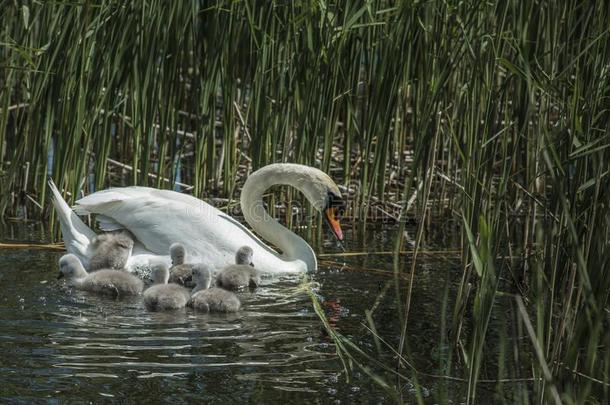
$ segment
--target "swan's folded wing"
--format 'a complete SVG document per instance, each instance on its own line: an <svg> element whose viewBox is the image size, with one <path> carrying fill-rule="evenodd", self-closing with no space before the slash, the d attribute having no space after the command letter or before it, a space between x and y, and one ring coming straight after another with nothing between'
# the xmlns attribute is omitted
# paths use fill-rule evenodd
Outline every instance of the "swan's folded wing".
<svg viewBox="0 0 610 405"><path fill-rule="evenodd" d="M94 214L98 216L103 229L127 229L152 253L167 255L169 246L175 242L182 242L188 250L199 257L205 252L212 257L217 257L220 250L226 250L228 256L232 256L233 246L223 246L223 241L234 227L222 220L218 219L219 210L194 197L167 190L161 190L143 187L129 187L104 190L95 193L76 201L76 209L80 212Z"/></svg>
<svg viewBox="0 0 610 405"><path fill-rule="evenodd" d="M109 217L105 215L96 215L96 220L98 225L100 229L107 232L121 230L126 228L121 224L117 222L112 218Z"/></svg>
<svg viewBox="0 0 610 405"><path fill-rule="evenodd" d="M96 192L80 199L75 202L74 210L78 215L98 214L109 209L109 205L120 203L133 198L139 198L145 196L146 193L142 189L146 189L148 188L136 187L127 187L125 188L112 188Z"/></svg>
<svg viewBox="0 0 610 405"><path fill-rule="evenodd" d="M122 204L130 200L147 201L169 201L177 203L185 204L194 208L200 207L203 202L191 195L179 193L169 190L165 190L136 186L112 188L95 192L76 201L73 209L78 215L99 214L109 210L113 205Z"/></svg>
<svg viewBox="0 0 610 405"><path fill-rule="evenodd" d="M100 228L104 231L114 231L123 229L127 229L126 225L119 221L120 215L114 217L111 213L116 213L120 214L125 207L134 205L134 201L150 201L153 199L161 197L160 201L168 197L157 192L161 190L144 187L132 186L133 187L113 188L102 190L77 200L74 207L74 211L80 215L96 214L96 220Z"/></svg>
<svg viewBox="0 0 610 405"><path fill-rule="evenodd" d="M265 244L242 224L210 205L192 196L168 190L161 190L143 187L128 187L101 191L80 199L76 203L80 212L85 212L102 216L101 221L104 227L110 228L119 226L130 231L146 250L153 254L168 256L171 243L179 242L183 244L190 256L209 263L212 267L221 268L234 262L235 252L244 245L252 246L257 261L257 265L270 271L282 268L283 262L274 251Z"/></svg>

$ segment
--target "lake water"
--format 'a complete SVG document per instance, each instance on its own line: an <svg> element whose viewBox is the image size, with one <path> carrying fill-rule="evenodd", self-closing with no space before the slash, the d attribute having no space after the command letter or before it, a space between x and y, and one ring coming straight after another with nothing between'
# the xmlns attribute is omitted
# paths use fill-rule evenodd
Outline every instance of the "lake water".
<svg viewBox="0 0 610 405"><path fill-rule="evenodd" d="M116 400L171 401L210 401L277 403L296 400L317 403L387 403L394 399L358 367L347 375L331 341L314 310L308 288L299 277L285 277L271 281L255 291L240 294L243 310L236 315L196 314L189 310L170 313L147 312L140 299L114 300L72 290L56 279L60 252L24 249L0 249L0 374L2 381L0 400L13 403ZM392 256L378 253L391 250L396 229L393 225L369 226L364 230L346 229L346 251L351 252L374 252L368 255L334 256L341 249L333 244L322 246L319 270L313 277L313 290L333 328L356 343L365 353L393 368L398 363L392 352L383 343L379 349L366 326L365 310L374 309L372 315L377 331L388 344L397 347L400 335L395 294L397 290L392 273ZM439 255L422 257L418 264L409 324L409 349L412 360L422 372L439 373L438 359L447 348L440 343L440 320L445 292L459 282L460 270L458 257ZM49 237L43 223L4 225L0 227L0 241L7 242L28 241L38 243L48 241ZM464 383L440 387L437 379L420 377L422 399L429 404L445 397L460 402L464 397ZM405 401L416 402L415 390L409 381L397 380L377 366L371 369L392 384L398 384ZM398 291L404 292L406 282L400 281Z"/></svg>

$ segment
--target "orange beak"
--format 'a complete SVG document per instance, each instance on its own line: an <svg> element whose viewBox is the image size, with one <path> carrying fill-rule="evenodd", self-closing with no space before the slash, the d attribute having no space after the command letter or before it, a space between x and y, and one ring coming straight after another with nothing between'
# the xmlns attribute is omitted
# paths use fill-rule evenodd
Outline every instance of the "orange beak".
<svg viewBox="0 0 610 405"><path fill-rule="evenodd" d="M339 220L336 215L337 211L337 207L330 207L325 210L325 214L324 218L329 225L333 233L338 240L341 241L343 240L343 232L342 232Z"/></svg>

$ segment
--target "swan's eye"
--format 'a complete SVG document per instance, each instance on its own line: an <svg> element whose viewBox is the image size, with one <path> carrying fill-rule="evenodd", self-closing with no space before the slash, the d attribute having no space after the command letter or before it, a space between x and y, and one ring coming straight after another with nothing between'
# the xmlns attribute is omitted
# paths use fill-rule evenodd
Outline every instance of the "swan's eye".
<svg viewBox="0 0 610 405"><path fill-rule="evenodd" d="M337 195L330 191L329 191L327 195L326 205L325 210L333 208L334 215L337 220L344 214L345 210L345 203L341 197Z"/></svg>
<svg viewBox="0 0 610 405"><path fill-rule="evenodd" d="M343 234L341 229L339 220L341 215L343 212L344 204L341 198L333 193L329 191L327 197L326 206L324 210L324 219L329 225L332 231L335 236L339 241L343 240Z"/></svg>
<svg viewBox="0 0 610 405"><path fill-rule="evenodd" d="M333 210L335 219L339 220L341 217L343 213L343 211L340 207L336 206L331 207Z"/></svg>

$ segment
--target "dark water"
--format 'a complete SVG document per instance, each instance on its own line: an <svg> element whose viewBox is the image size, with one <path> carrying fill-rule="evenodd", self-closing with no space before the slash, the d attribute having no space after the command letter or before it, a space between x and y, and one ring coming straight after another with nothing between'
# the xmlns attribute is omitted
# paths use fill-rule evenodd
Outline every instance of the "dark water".
<svg viewBox="0 0 610 405"><path fill-rule="evenodd" d="M116 301L69 289L55 279L60 252L30 249L0 249L0 376L2 383L0 398L3 402L46 402L124 400L189 402L197 400L207 402L215 401L275 403L294 400L321 403L385 403L394 399L358 367L347 374L313 307L308 286L298 277L285 277L271 282L254 292L240 294L244 310L232 316L195 314L188 310L172 313L151 313L146 311L140 299ZM378 349L367 325L365 310L371 310L376 329L387 343L396 346L400 335L395 291L404 291L405 282L395 283L393 277L382 272L392 272L392 256L382 254L339 257L321 255L319 272L313 276L313 289L333 328L348 337L374 358L393 367L397 360L384 344ZM419 370L430 373L438 372L439 353L446 349L439 343L441 310L447 287L460 279L457 260L429 258L421 259L414 288L409 331L409 351ZM377 252L391 250L395 229L387 224L358 231L346 230L347 250ZM0 240L4 242L28 241L37 242L49 240L46 229L42 224L14 225L0 226ZM372 371L398 386L407 402L416 402L413 384L403 380L398 382L377 366ZM440 395L435 380L419 378L425 403L434 403ZM327 254L340 251L335 245L327 245L317 249ZM448 396L459 401L463 396L459 389Z"/></svg>

